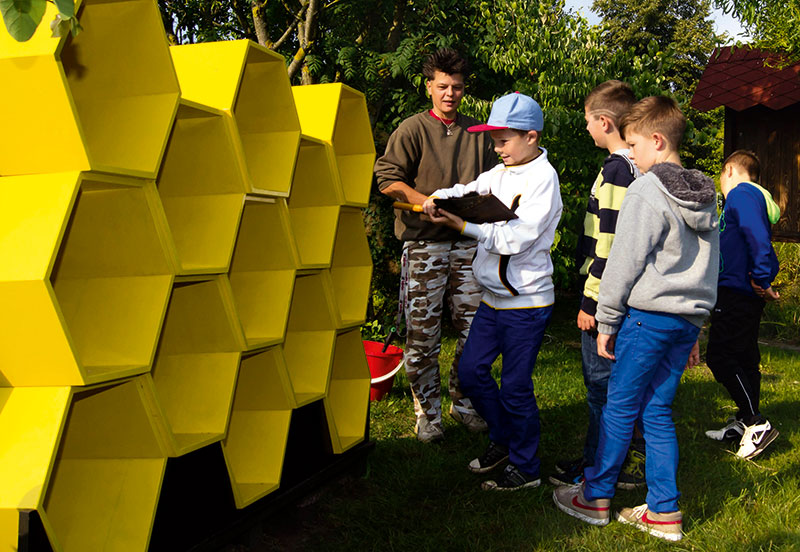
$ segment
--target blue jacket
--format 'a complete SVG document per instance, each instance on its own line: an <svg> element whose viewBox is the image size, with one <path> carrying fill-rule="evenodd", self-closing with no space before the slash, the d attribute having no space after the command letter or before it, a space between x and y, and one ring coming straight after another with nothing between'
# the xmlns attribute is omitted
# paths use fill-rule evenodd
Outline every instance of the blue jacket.
<svg viewBox="0 0 800 552"><path fill-rule="evenodd" d="M768 191L753 183L743 181L728 193L720 222L720 263L719 286L734 289L751 295L755 294L750 284L750 279L764 289L770 287L779 270L778 260L771 242L771 223L777 222L781 212Z"/></svg>

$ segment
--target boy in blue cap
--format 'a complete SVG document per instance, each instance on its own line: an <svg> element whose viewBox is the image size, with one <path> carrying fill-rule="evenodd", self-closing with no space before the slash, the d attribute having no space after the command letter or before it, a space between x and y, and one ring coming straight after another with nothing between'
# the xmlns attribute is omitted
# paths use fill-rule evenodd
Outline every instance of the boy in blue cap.
<svg viewBox="0 0 800 552"><path fill-rule="evenodd" d="M552 314L554 299L550 253L562 208L558 177L539 141L543 125L543 113L537 102L524 94L512 93L495 101L487 124L470 127L469 132L489 132L502 163L483 173L473 182L438 190L424 202L423 209L435 223L443 224L477 240L479 246L471 268L483 291L462 356L459 371L463 390L488 425L490 443L485 453L470 462L469 469L475 473L486 473L508 459L509 463L500 479L483 482L483 490L514 490L539 486L540 482L538 447L540 431L539 413L533 388L532 374L547 324ZM435 206L434 198L457 198L472 192L494 195L517 215L517 219L505 222L473 224ZM491 374L492 362L502 353L503 360L500 388Z"/></svg>

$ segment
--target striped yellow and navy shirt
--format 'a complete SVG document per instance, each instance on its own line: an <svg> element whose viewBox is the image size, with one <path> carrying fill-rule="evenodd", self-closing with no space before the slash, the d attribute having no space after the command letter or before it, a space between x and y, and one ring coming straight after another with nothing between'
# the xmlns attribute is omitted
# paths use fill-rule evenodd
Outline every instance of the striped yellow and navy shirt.
<svg viewBox="0 0 800 552"><path fill-rule="evenodd" d="M584 231L578 242L578 258L581 274L587 276L584 287L581 308L585 313L595 316L600 282L614 237L619 210L628 187L633 180L639 176L639 172L627 156L629 150L619 150L606 158L594 184L588 201L586 215L584 221Z"/></svg>

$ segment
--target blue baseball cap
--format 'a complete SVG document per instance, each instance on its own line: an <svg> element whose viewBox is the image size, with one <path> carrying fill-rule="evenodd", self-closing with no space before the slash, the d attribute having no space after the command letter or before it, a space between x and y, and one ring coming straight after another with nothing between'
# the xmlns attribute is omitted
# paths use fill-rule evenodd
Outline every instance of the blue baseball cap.
<svg viewBox="0 0 800 552"><path fill-rule="evenodd" d="M477 132L508 129L515 129L525 131L532 130L541 131L543 127L543 113L538 103L532 97L516 92L501 97L494 102L487 124L473 126L468 128L468 132Z"/></svg>

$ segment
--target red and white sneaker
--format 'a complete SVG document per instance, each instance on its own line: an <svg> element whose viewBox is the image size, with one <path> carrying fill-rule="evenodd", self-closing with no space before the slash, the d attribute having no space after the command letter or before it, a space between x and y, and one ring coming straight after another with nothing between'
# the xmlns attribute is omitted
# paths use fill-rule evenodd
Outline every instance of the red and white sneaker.
<svg viewBox="0 0 800 552"><path fill-rule="evenodd" d="M604 526L608 524L610 520L610 499L603 499L589 500L585 499L583 492L584 484L572 486L561 486L556 488L553 493L553 499L558 508L564 512L585 522L593 525Z"/></svg>
<svg viewBox="0 0 800 552"><path fill-rule="evenodd" d="M635 527L654 536L671 541L678 541L682 539L682 515L680 511L665 513L656 513L649 510L647 504L643 504L633 508L625 508L616 514L616 519L621 522Z"/></svg>

